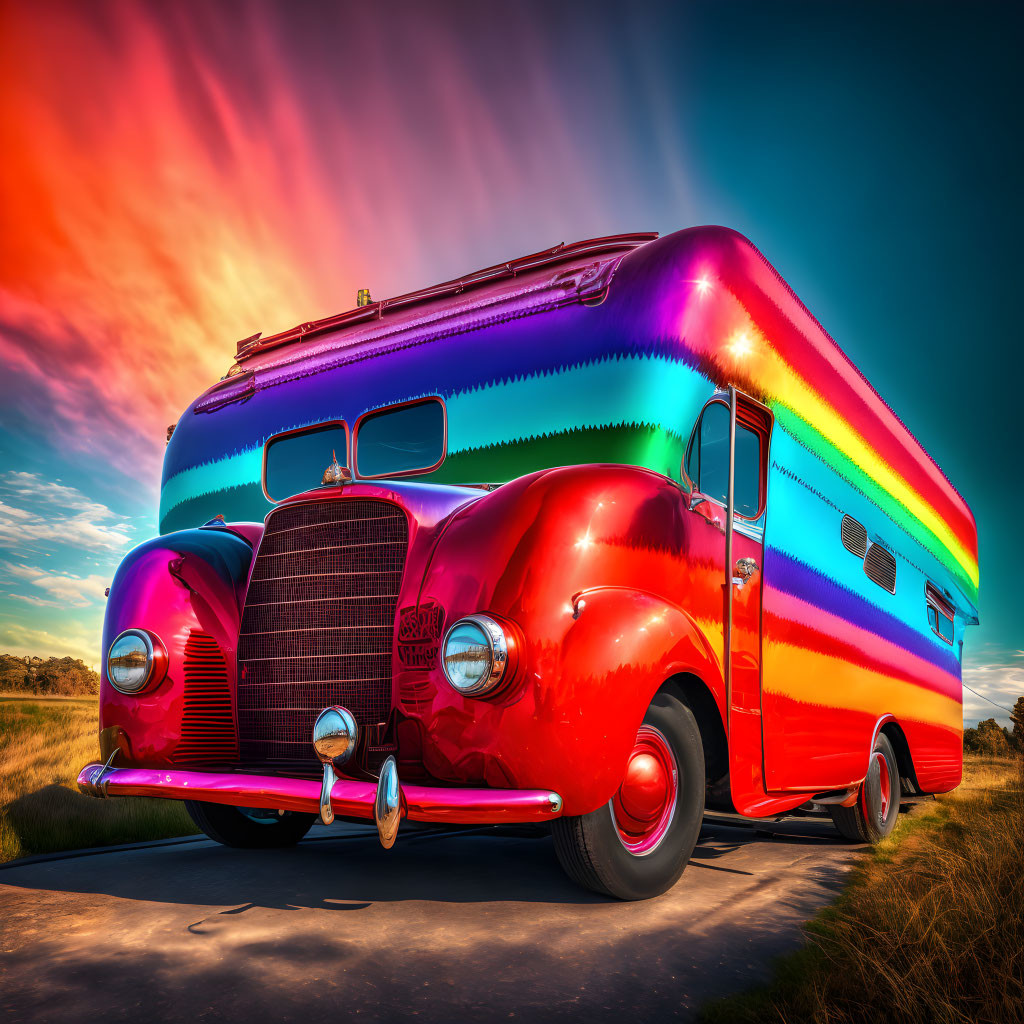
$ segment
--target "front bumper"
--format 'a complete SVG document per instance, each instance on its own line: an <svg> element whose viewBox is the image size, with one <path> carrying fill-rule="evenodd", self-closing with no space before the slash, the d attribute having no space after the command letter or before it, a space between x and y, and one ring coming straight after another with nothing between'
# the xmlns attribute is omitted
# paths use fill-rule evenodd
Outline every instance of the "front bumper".
<svg viewBox="0 0 1024 1024"><path fill-rule="evenodd" d="M139 796L217 803L240 807L263 808L317 814L320 810L321 781L312 779L146 768L109 768L98 762L84 766L76 780L81 791L96 797ZM561 815L562 801L558 794L548 790L475 789L401 784L402 816L414 821L456 824L532 823L552 820ZM334 783L329 799L336 816L373 820L377 786L372 782L341 778Z"/></svg>

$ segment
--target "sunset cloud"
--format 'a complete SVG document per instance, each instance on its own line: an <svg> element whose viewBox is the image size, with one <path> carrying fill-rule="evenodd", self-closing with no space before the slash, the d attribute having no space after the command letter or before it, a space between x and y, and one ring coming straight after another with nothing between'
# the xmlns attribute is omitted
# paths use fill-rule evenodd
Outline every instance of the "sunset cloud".
<svg viewBox="0 0 1024 1024"><path fill-rule="evenodd" d="M62 623L59 634L46 629L35 628L10 619L0 619L0 651L20 656L59 657L76 657L92 668L97 668L100 658L101 634L101 618L94 621L87 623L75 620Z"/></svg>

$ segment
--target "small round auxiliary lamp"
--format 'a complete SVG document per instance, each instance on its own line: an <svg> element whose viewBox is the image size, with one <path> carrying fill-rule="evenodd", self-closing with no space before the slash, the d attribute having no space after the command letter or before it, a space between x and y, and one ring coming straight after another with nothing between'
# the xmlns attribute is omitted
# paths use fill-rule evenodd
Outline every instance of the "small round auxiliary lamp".
<svg viewBox="0 0 1024 1024"><path fill-rule="evenodd" d="M335 771L349 761L355 751L359 736L358 726L351 712L340 706L332 706L321 711L314 724L312 742L317 755L323 765L323 777L320 801L320 818L327 826L335 820L331 804L331 793L337 778Z"/></svg>

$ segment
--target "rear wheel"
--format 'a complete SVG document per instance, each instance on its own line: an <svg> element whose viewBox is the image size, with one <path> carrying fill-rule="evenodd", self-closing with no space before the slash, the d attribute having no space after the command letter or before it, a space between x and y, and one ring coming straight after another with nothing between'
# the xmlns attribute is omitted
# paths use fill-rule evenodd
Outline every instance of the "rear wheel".
<svg viewBox="0 0 1024 1024"><path fill-rule="evenodd" d="M275 810L241 808L205 802L185 801L186 810L193 821L209 838L223 845L239 848L273 848L294 845L302 839L317 819L317 815L285 811L281 815Z"/></svg>
<svg viewBox="0 0 1024 1024"><path fill-rule="evenodd" d="M872 754L868 772L855 805L849 808L830 804L829 809L834 825L845 838L857 842L877 843L888 836L895 826L899 811L901 788L898 766L894 750L887 736L879 733Z"/></svg>
<svg viewBox="0 0 1024 1024"><path fill-rule="evenodd" d="M691 711L671 695L659 692L654 699L637 734L620 787L608 804L586 815L556 819L552 824L556 852L563 868L574 881L591 890L625 900L645 899L665 892L678 880L690 857L700 830L704 805L705 775L703 750L698 726Z"/></svg>

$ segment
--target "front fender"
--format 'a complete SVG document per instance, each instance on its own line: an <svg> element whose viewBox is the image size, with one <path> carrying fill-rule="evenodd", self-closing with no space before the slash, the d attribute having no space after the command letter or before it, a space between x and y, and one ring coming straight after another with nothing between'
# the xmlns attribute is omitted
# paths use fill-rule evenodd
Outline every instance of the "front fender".
<svg viewBox="0 0 1024 1024"><path fill-rule="evenodd" d="M596 587L584 593L577 618L569 605L542 644L526 642L528 671L518 676L510 692L492 701L462 698L448 687L439 688L424 722L424 764L437 777L465 780L482 777L489 785L555 789L562 797L566 815L587 814L606 803L619 785L639 727L656 692L666 679L679 673L693 673L708 685L722 709L723 686L720 666L699 626L686 612L647 592L623 587Z"/></svg>
<svg viewBox="0 0 1024 1024"><path fill-rule="evenodd" d="M132 550L120 564L110 590L104 623L101 665L105 666L110 643L126 628L142 628L158 635L168 653L166 677L151 690L134 697L117 692L102 671L100 694L101 753L105 756L117 745L122 749L118 762L160 767L170 763L181 736L186 646L200 635L210 652L208 637L217 645L234 703L235 655L242 603L254 550L246 540L227 529L196 529L177 532L153 539Z"/></svg>

